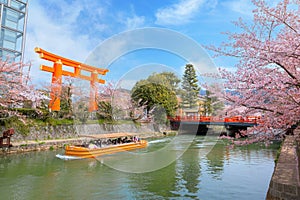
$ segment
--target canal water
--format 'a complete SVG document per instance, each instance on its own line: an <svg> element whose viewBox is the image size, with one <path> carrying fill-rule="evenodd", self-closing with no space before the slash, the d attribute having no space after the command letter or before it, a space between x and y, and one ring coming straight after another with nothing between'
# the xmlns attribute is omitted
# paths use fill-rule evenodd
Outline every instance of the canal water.
<svg viewBox="0 0 300 200"><path fill-rule="evenodd" d="M148 168L146 172L138 171L134 172L135 168L139 163L132 161L131 163L125 162L128 168L122 168L112 164L111 160L128 160L125 154L121 153L110 155L97 159L71 160L62 160L55 157L56 154L63 154L63 150L25 153L16 155L0 156L0 199L101 199L184 199L207 199L211 200L228 199L242 199L257 200L265 198L274 167L274 161L279 144L274 142L268 146L258 144L240 147L232 147L226 141L218 140L213 137L195 136L197 137L184 136L183 143L191 139L193 140L186 149L180 148L180 144L168 151L179 155L175 160L162 168L152 171ZM135 155L144 155L150 152L159 152L175 139L171 137L155 139L149 139L149 147L131 153ZM160 153L167 161L171 156L163 153ZM161 162L161 158L150 161L156 163Z"/></svg>

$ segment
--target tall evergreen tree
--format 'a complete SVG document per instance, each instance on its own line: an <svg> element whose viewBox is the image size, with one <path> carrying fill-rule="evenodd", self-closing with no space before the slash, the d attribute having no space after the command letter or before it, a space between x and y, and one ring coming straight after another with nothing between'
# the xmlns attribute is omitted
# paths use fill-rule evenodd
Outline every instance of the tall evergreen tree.
<svg viewBox="0 0 300 200"><path fill-rule="evenodd" d="M197 104L200 88L198 84L198 81L194 67L192 64L187 64L185 67L182 84L182 95L181 95L183 102L183 107L193 108L193 107L197 106Z"/></svg>

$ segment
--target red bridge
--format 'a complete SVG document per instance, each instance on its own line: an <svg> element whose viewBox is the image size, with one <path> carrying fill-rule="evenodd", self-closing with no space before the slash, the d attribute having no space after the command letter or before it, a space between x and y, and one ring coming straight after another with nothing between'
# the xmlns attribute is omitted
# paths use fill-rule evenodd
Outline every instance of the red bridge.
<svg viewBox="0 0 300 200"><path fill-rule="evenodd" d="M259 116L250 116L244 117L240 116L228 117L223 118L210 116L186 116L180 117L182 116L177 116L175 117L169 117L170 122L171 121L178 122L184 121L182 122L194 122L206 124L213 124L217 125L232 124L232 123L240 125L251 126L256 125L256 124L261 122L261 117Z"/></svg>
<svg viewBox="0 0 300 200"><path fill-rule="evenodd" d="M248 126L249 127L252 127L257 125L262 122L260 116L249 116L245 117L239 116L220 118L222 117L206 116L188 116L180 117L182 116L177 116L175 117L169 117L171 128L171 129L176 130L180 129L184 129L190 126L198 126L197 129L201 131L203 131L207 130L207 125L225 126L226 129L230 132L237 132L240 130L246 130Z"/></svg>

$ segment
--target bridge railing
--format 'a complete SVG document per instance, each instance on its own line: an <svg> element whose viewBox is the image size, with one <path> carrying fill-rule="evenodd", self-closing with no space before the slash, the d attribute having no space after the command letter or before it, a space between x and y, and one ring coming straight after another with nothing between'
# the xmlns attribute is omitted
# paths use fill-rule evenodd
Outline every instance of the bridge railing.
<svg viewBox="0 0 300 200"><path fill-rule="evenodd" d="M203 122L220 122L231 123L229 122L236 123L261 123L261 117L259 116L248 116L244 117L240 116L227 117L223 118L224 117L210 116L177 116L173 117L169 117L169 120L176 121L184 121Z"/></svg>

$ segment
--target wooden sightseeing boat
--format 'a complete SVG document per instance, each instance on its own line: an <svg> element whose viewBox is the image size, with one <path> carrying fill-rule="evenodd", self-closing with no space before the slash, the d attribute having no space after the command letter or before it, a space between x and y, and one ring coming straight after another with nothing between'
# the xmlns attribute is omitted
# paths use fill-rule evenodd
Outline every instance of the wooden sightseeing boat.
<svg viewBox="0 0 300 200"><path fill-rule="evenodd" d="M89 142L84 142L83 144L73 145L67 145L65 148L65 155L56 155L56 157L67 160L71 159L94 158L104 155L133 150L147 147L148 144L146 140L141 140L134 136L127 134L103 134L99 135L86 135L81 137L91 138Z"/></svg>

